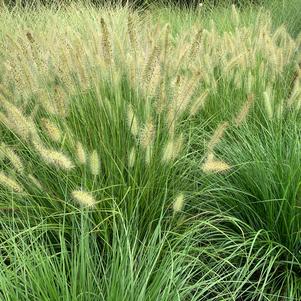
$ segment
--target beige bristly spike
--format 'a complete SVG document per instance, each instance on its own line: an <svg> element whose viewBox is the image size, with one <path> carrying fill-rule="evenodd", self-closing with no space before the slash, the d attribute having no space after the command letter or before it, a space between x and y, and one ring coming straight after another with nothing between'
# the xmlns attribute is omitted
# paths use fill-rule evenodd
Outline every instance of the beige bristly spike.
<svg viewBox="0 0 301 301"><path fill-rule="evenodd" d="M102 40L102 46L105 63L109 66L111 65L113 57L112 52L112 48L110 38L110 34L106 23L104 19L102 18L101 19Z"/></svg>
<svg viewBox="0 0 301 301"><path fill-rule="evenodd" d="M33 184L34 182L35 186L41 190L43 190L43 188L41 184L38 180L37 178L30 174L29 173L28 177L32 182Z"/></svg>
<svg viewBox="0 0 301 301"><path fill-rule="evenodd" d="M156 93L160 83L161 79L161 67L159 63L157 63L154 68L154 70L149 82L148 85L146 92L147 96L153 97L156 96Z"/></svg>
<svg viewBox="0 0 301 301"><path fill-rule="evenodd" d="M90 156L90 168L91 174L95 176L99 175L100 171L100 162L98 154L96 150L93 150Z"/></svg>
<svg viewBox="0 0 301 301"><path fill-rule="evenodd" d="M57 125L50 120L46 118L44 118L41 120L44 128L50 139L54 141L55 142L60 142L61 138L61 132Z"/></svg>
<svg viewBox="0 0 301 301"><path fill-rule="evenodd" d="M207 99L209 93L208 89L201 94L191 106L190 111L190 116L195 116L199 111L201 109L204 107L206 99Z"/></svg>
<svg viewBox="0 0 301 301"><path fill-rule="evenodd" d="M24 169L24 167L22 161L18 155L17 155L13 149L3 143L1 143L1 152L2 152L4 156L6 156L11 163L13 167L17 172L22 173L23 173Z"/></svg>
<svg viewBox="0 0 301 301"><path fill-rule="evenodd" d="M147 165L149 165L151 161L152 155L152 145L148 145L145 150L145 161Z"/></svg>
<svg viewBox="0 0 301 301"><path fill-rule="evenodd" d="M91 193L85 191L79 190L74 190L71 194L74 200L78 202L81 206L88 207L93 207L96 205L96 201Z"/></svg>
<svg viewBox="0 0 301 301"><path fill-rule="evenodd" d="M136 115L133 110L132 106L130 105L128 105L127 114L127 119L128 125L130 129L133 136L137 136L139 132L139 124Z"/></svg>
<svg viewBox="0 0 301 301"><path fill-rule="evenodd" d="M178 137L173 137L171 136L167 142L163 150L162 162L167 163L174 160L178 157L182 150L184 139L183 135L179 135Z"/></svg>
<svg viewBox="0 0 301 301"><path fill-rule="evenodd" d="M208 153L212 152L214 148L221 140L224 135L225 132L229 125L228 122L223 122L219 124L219 125L216 129L211 137L211 138L208 144Z"/></svg>
<svg viewBox="0 0 301 301"><path fill-rule="evenodd" d="M143 74L142 83L143 86L147 86L150 81L152 77L156 66L159 62L160 48L157 46L155 46L150 54L150 55L145 66Z"/></svg>
<svg viewBox="0 0 301 301"><path fill-rule="evenodd" d="M274 114L272 100L272 90L271 86L268 86L268 87L264 93L263 94L264 103L267 115L270 120L272 119Z"/></svg>
<svg viewBox="0 0 301 301"><path fill-rule="evenodd" d="M231 168L231 166L227 163L223 161L215 159L213 153L209 153L207 159L203 165L201 167L202 171L206 173L217 173L229 171Z"/></svg>
<svg viewBox="0 0 301 301"><path fill-rule="evenodd" d="M136 31L134 19L132 15L130 13L128 16L128 31L130 43L131 49L134 54L134 56L136 56L138 49L137 33Z"/></svg>
<svg viewBox="0 0 301 301"><path fill-rule="evenodd" d="M185 197L183 193L179 193L181 194L178 194L174 201L173 205L173 209L174 213L176 213L182 211L183 207L184 207Z"/></svg>
<svg viewBox="0 0 301 301"><path fill-rule="evenodd" d="M155 137L156 130L152 119L149 119L144 126L141 132L140 139L140 143L142 147L146 149L153 144Z"/></svg>
<svg viewBox="0 0 301 301"><path fill-rule="evenodd" d="M64 169L68 171L74 168L75 166L70 158L69 158L64 154L61 152L50 149L45 148L41 142L37 139L34 139L32 142L35 148L40 155L41 157L47 164L54 165L55 167Z"/></svg>
<svg viewBox="0 0 301 301"><path fill-rule="evenodd" d="M0 95L0 100L1 104L4 108L6 111L7 115L3 114L1 115L3 123L13 132L18 135L25 140L34 135L36 135L36 129L34 124L30 119L25 117L21 111L16 106L9 102Z"/></svg>
<svg viewBox="0 0 301 301"><path fill-rule="evenodd" d="M82 144L83 143L77 142L76 145L76 156L78 160L82 165L86 164L87 160L87 158L86 153Z"/></svg>
<svg viewBox="0 0 301 301"><path fill-rule="evenodd" d="M250 94L247 99L247 100L242 107L241 110L235 118L234 121L234 123L237 127L241 125L246 119L252 105L253 105L254 101L254 95L252 94Z"/></svg>
<svg viewBox="0 0 301 301"><path fill-rule="evenodd" d="M22 187L18 182L4 174L1 170L0 173L0 184L8 189L13 191L17 193L22 193L24 191Z"/></svg>

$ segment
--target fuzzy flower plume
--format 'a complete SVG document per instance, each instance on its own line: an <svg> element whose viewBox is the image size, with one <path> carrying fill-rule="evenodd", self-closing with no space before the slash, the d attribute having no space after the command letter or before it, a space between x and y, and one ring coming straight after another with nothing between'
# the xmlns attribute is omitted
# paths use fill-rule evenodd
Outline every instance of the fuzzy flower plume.
<svg viewBox="0 0 301 301"><path fill-rule="evenodd" d="M243 106L242 106L241 110L236 117L235 116L234 122L237 127L241 125L246 119L250 109L254 102L254 95L252 94L250 94L247 99L247 100Z"/></svg>
<svg viewBox="0 0 301 301"><path fill-rule="evenodd" d="M224 134L224 133L228 127L228 122L222 122L217 128L214 132L208 144L208 151L211 152L212 152L214 147L219 143L222 138Z"/></svg>
<svg viewBox="0 0 301 301"><path fill-rule="evenodd" d="M133 136L137 136L139 131L139 126L138 121L136 115L133 110L132 106L130 105L129 104L127 111L127 117L128 125L131 130L131 132Z"/></svg>
<svg viewBox="0 0 301 301"><path fill-rule="evenodd" d="M137 36L134 19L132 15L129 14L128 19L128 32L131 48L131 49L135 56L136 55L138 46L137 37Z"/></svg>
<svg viewBox="0 0 301 301"><path fill-rule="evenodd" d="M92 195L91 193L80 190L74 190L71 194L73 199L81 205L81 206L86 207L93 207L96 205L96 201Z"/></svg>
<svg viewBox="0 0 301 301"><path fill-rule="evenodd" d="M21 159L20 158L13 149L3 143L2 143L0 147L0 150L3 156L8 158L14 168L17 172L21 173L24 171L24 167Z"/></svg>
<svg viewBox="0 0 301 301"><path fill-rule="evenodd" d="M77 142L76 145L76 156L79 162L84 165L85 163L86 165L87 160L86 153L82 144L83 143Z"/></svg>
<svg viewBox="0 0 301 301"><path fill-rule="evenodd" d="M183 193L180 193L175 199L173 205L173 209L174 213L176 213L182 211L182 210L184 206L185 197Z"/></svg>
<svg viewBox="0 0 301 301"><path fill-rule="evenodd" d="M42 124L47 134L51 140L55 142L59 142L61 139L61 134L60 129L56 126L57 125L48 119L44 118L42 120Z"/></svg>
<svg viewBox="0 0 301 301"><path fill-rule="evenodd" d="M90 170L92 174L92 175L96 176L99 175L100 171L100 162L98 154L96 150L93 150L90 156Z"/></svg>
<svg viewBox="0 0 301 301"><path fill-rule="evenodd" d="M154 142L155 134L155 126L152 120L150 119L149 119L144 126L141 132L140 141L141 146L146 149Z"/></svg>
<svg viewBox="0 0 301 301"><path fill-rule="evenodd" d="M33 144L35 148L41 157L47 164L54 165L55 167L63 169L68 171L74 168L75 166L72 161L71 159L61 152L50 149L45 148L40 141L34 139Z"/></svg>
<svg viewBox="0 0 301 301"><path fill-rule="evenodd" d="M190 108L190 116L194 116L204 107L206 99L207 99L209 93L207 92L209 91L206 91L202 93L194 103L193 102Z"/></svg>
<svg viewBox="0 0 301 301"><path fill-rule="evenodd" d="M273 111L272 94L272 89L270 85L263 94L264 103L267 115L270 120L273 118L274 110Z"/></svg>
<svg viewBox="0 0 301 301"><path fill-rule="evenodd" d="M231 166L225 162L220 160L215 159L213 153L210 153L207 158L207 159L201 168L202 168L203 172L208 173L219 173L229 171L231 168Z"/></svg>
<svg viewBox="0 0 301 301"><path fill-rule="evenodd" d="M4 125L13 132L19 136L26 141L29 137L37 135L36 134L36 129L34 124L30 118L24 116L22 112L19 108L8 101L2 96L0 94L0 104L4 109L6 112L6 114L1 114L1 120Z"/></svg>
<svg viewBox="0 0 301 301"><path fill-rule="evenodd" d="M171 137L167 142L163 150L163 154L162 161L165 163L167 163L176 159L181 151L182 151L183 143L184 140L183 135L179 135L178 137Z"/></svg>
<svg viewBox="0 0 301 301"><path fill-rule="evenodd" d="M102 46L104 58L106 64L109 65L112 63L112 47L110 41L110 34L106 23L104 19L102 18L101 17L101 21L102 39Z"/></svg>
<svg viewBox="0 0 301 301"><path fill-rule="evenodd" d="M43 190L43 188L41 184L37 178L31 174L29 174L28 177L35 186L41 190Z"/></svg>
<svg viewBox="0 0 301 301"><path fill-rule="evenodd" d="M4 174L3 172L0 172L0 185L2 185L4 187L17 193L22 193L23 191L23 189L18 182Z"/></svg>

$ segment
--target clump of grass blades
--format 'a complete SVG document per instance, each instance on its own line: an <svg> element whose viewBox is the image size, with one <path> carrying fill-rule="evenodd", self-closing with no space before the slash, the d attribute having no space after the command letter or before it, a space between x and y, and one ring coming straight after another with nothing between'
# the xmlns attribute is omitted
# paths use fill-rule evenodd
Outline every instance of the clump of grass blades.
<svg viewBox="0 0 301 301"><path fill-rule="evenodd" d="M300 155L300 68L297 54L300 49L300 40L292 38L284 26L274 29L269 12L262 10L247 22L235 6L226 10L228 23L225 30L218 21L207 20L200 29L199 23L175 35L171 25L156 26L126 9L103 10L101 15L94 9L75 6L54 14L46 9L41 9L33 22L17 12L1 11L7 24L14 24L13 17L18 16L31 30L16 26L16 33L9 32L8 26L1 27L1 38L7 48L0 48L2 69L0 93L1 168L0 183L3 245L6 258L2 264L3 298L27 299L32 294L40 299L59 298L53 287L59 287L66 299L85 298L80 291L104 300L154 300L159 298L169 300L279 300L283 298L300 299L299 211ZM46 283L39 282L47 273L50 280ZM20 275L12 273L19 266ZM17 290L11 283L21 283ZM54 30L53 24L62 24Z"/></svg>

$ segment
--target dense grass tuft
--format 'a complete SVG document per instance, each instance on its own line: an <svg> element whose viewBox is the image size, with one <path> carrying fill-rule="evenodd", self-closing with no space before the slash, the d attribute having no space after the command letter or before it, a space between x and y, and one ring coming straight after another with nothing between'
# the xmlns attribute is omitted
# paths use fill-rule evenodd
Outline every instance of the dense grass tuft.
<svg viewBox="0 0 301 301"><path fill-rule="evenodd" d="M300 218L301 148L300 132L301 82L300 56L301 44L298 22L283 22L278 6L247 5L243 7L219 5L211 9L207 3L195 10L156 7L139 12L122 6L101 8L71 4L60 8L39 6L34 10L2 9L0 13L0 134L0 194L1 234L0 245L0 300L230 300L299 300L301 296Z"/></svg>

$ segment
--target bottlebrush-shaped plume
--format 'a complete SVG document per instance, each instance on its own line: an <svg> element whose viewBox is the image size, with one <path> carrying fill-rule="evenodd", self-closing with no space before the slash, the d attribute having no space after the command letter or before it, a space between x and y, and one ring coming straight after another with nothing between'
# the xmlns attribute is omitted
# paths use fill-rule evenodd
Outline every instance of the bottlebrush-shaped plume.
<svg viewBox="0 0 301 301"><path fill-rule="evenodd" d="M96 205L96 201L92 195L91 193L85 191L79 190L74 190L71 194L73 199L82 206L85 207L93 207Z"/></svg>
<svg viewBox="0 0 301 301"><path fill-rule="evenodd" d="M206 90L191 104L190 111L190 116L194 116L204 107L206 99L207 99L209 92L210 91Z"/></svg>
<svg viewBox="0 0 301 301"><path fill-rule="evenodd" d="M48 136L52 141L56 142L60 142L61 138L61 132L60 130L55 123L46 118L41 119L43 127L44 128Z"/></svg>
<svg viewBox="0 0 301 301"><path fill-rule="evenodd" d="M90 170L92 175L96 176L100 174L100 163L99 156L96 150L93 150L90 156Z"/></svg>
<svg viewBox="0 0 301 301"><path fill-rule="evenodd" d="M28 177L33 184L38 188L41 190L43 190L42 184L40 182L36 177L31 174L29 174Z"/></svg>
<svg viewBox="0 0 301 301"><path fill-rule="evenodd" d="M254 102L254 96L255 95L251 94L247 97L247 100L242 107L241 111L238 114L235 118L234 121L234 123L237 127L241 125L246 119L250 109Z"/></svg>
<svg viewBox="0 0 301 301"><path fill-rule="evenodd" d="M270 85L263 94L264 103L267 115L270 120L273 118L274 112L272 100L272 89Z"/></svg>
<svg viewBox="0 0 301 301"><path fill-rule="evenodd" d="M211 153L216 145L220 142L223 137L225 132L228 127L228 122L223 122L219 124L219 125L214 132L209 142L208 143L208 153Z"/></svg>
<svg viewBox="0 0 301 301"><path fill-rule="evenodd" d="M210 153L208 156L206 161L205 162L201 167L204 173L219 173L229 171L231 168L231 166L227 163L223 161L215 159L213 153Z"/></svg>
<svg viewBox="0 0 301 301"><path fill-rule="evenodd" d="M133 110L132 106L130 105L128 105L127 113L127 117L128 125L130 129L133 136L137 136L139 132L139 124L136 115Z"/></svg>
<svg viewBox="0 0 301 301"><path fill-rule="evenodd" d="M140 143L142 146L145 149L153 144L155 136L156 131L155 126L152 119L149 119L146 123L141 131L140 138Z"/></svg>
<svg viewBox="0 0 301 301"><path fill-rule="evenodd" d="M109 66L111 65L113 56L112 53L112 48L110 38L110 34L106 23L104 19L102 18L101 17L101 21L102 39L102 47L104 58L105 63Z"/></svg>
<svg viewBox="0 0 301 301"><path fill-rule="evenodd" d="M8 158L12 165L15 170L20 173L23 173L24 169L24 167L21 159L16 153L13 149L3 143L1 143L1 147L0 147L2 155Z"/></svg>
<svg viewBox="0 0 301 301"><path fill-rule="evenodd" d="M83 165L86 164L87 160L87 158L85 150L81 142L77 142L76 145L76 155L77 159L79 162L79 163Z"/></svg>
<svg viewBox="0 0 301 301"><path fill-rule="evenodd" d="M182 211L183 207L184 207L185 197L183 193L179 193L181 194L178 194L174 201L173 205L173 209L174 213L176 213Z"/></svg>
<svg viewBox="0 0 301 301"><path fill-rule="evenodd" d="M0 95L0 102L1 106L5 109L6 113L7 114L1 114L2 120L6 127L10 129L13 132L18 135L23 139L26 140L31 137L36 135L36 129L34 123L29 118L25 117L22 111L16 106L11 103L5 99Z"/></svg>
<svg viewBox="0 0 301 301"><path fill-rule="evenodd" d="M75 166L71 159L67 156L61 152L54 150L45 148L41 142L37 140L33 140L32 142L35 148L41 157L47 164L52 165L58 168L64 169L64 170L68 171L74 168Z"/></svg>
<svg viewBox="0 0 301 301"><path fill-rule="evenodd" d="M174 160L178 157L182 150L183 142L184 140L183 135L179 135L178 137L170 137L165 146L163 150L162 162L167 163Z"/></svg>
<svg viewBox="0 0 301 301"><path fill-rule="evenodd" d="M22 193L24 191L22 186L15 180L11 178L5 174L1 171L0 172L0 185L1 185L9 190L11 190L17 193Z"/></svg>

